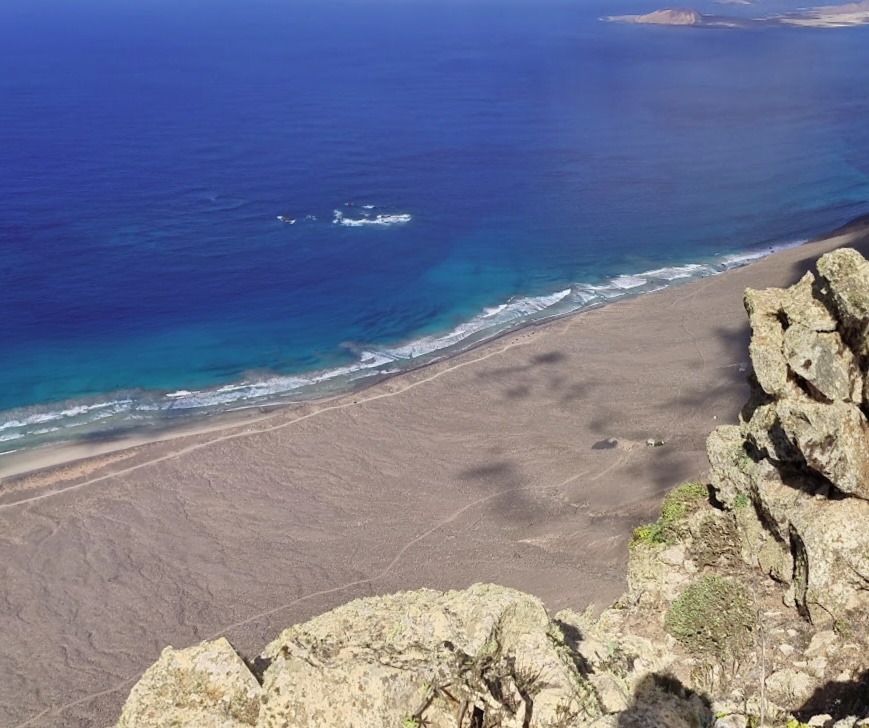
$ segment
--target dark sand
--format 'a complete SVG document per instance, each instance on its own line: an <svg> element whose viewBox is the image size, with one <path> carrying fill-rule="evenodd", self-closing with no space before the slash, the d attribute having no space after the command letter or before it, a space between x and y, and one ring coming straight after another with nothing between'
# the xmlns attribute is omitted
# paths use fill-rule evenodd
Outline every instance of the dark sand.
<svg viewBox="0 0 869 728"><path fill-rule="evenodd" d="M255 655L280 629L357 597L419 587L462 588L480 580L496 582L537 594L552 610L610 604L623 590L627 540L633 526L654 516L662 496L673 484L705 474L704 438L715 425L734 421L746 394L748 326L741 302L743 288L792 284L820 253L844 243L866 243L866 221L838 237L781 252L742 269L520 331L464 355L400 377L343 399L286 408L261 419L205 433L187 434L0 482L0 726L69 728L112 725L133 682L168 643L179 648L223 634L244 654ZM18 471L89 452L80 447L31 454L13 464ZM663 448L646 447L647 437L665 441Z"/></svg>

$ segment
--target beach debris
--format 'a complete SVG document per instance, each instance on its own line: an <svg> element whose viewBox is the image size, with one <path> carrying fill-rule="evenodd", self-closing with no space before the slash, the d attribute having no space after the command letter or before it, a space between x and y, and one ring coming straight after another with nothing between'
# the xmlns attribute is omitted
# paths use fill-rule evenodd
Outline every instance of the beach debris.
<svg viewBox="0 0 869 728"><path fill-rule="evenodd" d="M654 438L650 438L646 440L646 445L649 447L661 447L665 444L663 440L659 440Z"/></svg>

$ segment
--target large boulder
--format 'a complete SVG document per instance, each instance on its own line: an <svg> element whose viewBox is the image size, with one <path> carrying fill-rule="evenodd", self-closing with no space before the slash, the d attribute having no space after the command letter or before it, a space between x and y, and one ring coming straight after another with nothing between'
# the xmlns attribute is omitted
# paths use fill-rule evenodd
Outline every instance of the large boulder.
<svg viewBox="0 0 869 728"><path fill-rule="evenodd" d="M784 327L782 321L782 292L775 289L760 291L747 289L744 302L748 312L752 335L749 351L754 367L755 375L764 391L771 395L785 394L791 386L789 381L787 360L783 352L784 342Z"/></svg>
<svg viewBox="0 0 869 728"><path fill-rule="evenodd" d="M807 272L800 281L787 289L780 289L782 311L790 326L798 325L819 333L836 331L838 323L836 318L818 296L817 285L814 275Z"/></svg>
<svg viewBox="0 0 869 728"><path fill-rule="evenodd" d="M744 532L742 557L791 586L789 594L807 617L820 623L841 619L856 610L869 610L869 428L864 391L869 350L869 264L855 250L840 249L818 260L819 281L810 273L789 289L746 290L745 304L752 330L750 353L754 370L752 399L743 411L741 425L720 427L707 440L713 487L724 508L734 512L749 503L752 507L738 512L738 521Z"/></svg>
<svg viewBox="0 0 869 728"><path fill-rule="evenodd" d="M860 409L856 406L838 402L828 404L790 400L781 403L775 408L781 429L803 457L808 467L825 478L839 491L869 499L869 424Z"/></svg>
<svg viewBox="0 0 869 728"><path fill-rule="evenodd" d="M777 580L790 585L789 595L807 616L820 623L846 618L849 613L869 614L869 506L869 501L854 497L829 498L818 492L818 480L816 476L784 471L772 461L765 458L756 463L746 456L739 442L726 437L733 432L729 429L710 438L706 445L713 465L713 485L723 503L735 514L741 533L742 556L746 562L761 569Z"/></svg>
<svg viewBox="0 0 869 728"><path fill-rule="evenodd" d="M489 585L476 585L467 591L442 593L427 590L354 601L305 624L288 629L266 648L264 656L272 662L263 683L267 694L259 726L384 725L422 724L434 727L453 728L462 714L477 714L491 723L506 726L549 726L568 713L590 717L599 711L593 691L579 673L561 634L538 599L510 589Z"/></svg>
<svg viewBox="0 0 869 728"><path fill-rule="evenodd" d="M853 354L844 344L838 332L818 332L799 324L792 324L784 333L783 348L788 370L794 374L808 386L818 398L831 401L854 402L859 404L862 400L862 379Z"/></svg>
<svg viewBox="0 0 869 728"><path fill-rule="evenodd" d="M864 365L869 354L869 264L856 250L844 248L824 256L818 262L818 270L822 280L822 293L829 308L837 317L842 334L862 360Z"/></svg>
<svg viewBox="0 0 869 728"><path fill-rule="evenodd" d="M184 726L198 726L202 728L249 728L257 724L263 691L257 680L226 639L222 638L182 650L164 649L159 659L133 687L116 728L178 728Z"/></svg>

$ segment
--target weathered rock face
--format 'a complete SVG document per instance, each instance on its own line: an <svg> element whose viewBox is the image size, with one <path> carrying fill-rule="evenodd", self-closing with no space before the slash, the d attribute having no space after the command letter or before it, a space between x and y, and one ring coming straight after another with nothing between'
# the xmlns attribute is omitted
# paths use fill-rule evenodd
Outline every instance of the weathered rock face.
<svg viewBox="0 0 869 728"><path fill-rule="evenodd" d="M512 590L478 584L465 592L440 593L427 590L353 602L305 624L287 630L266 648L265 657L273 661L263 680L267 696L258 726L309 725L399 725L408 720L435 726L455 726L459 715L477 712L505 726L523 726L529 716L531 725L548 726L567 714L594 716L598 709L591 689L580 676L560 632L537 599Z"/></svg>
<svg viewBox="0 0 869 728"><path fill-rule="evenodd" d="M180 726L207 726L211 728L242 728L255 725L263 692L257 680L226 639L222 638L179 651L166 647L157 663L148 670L131 691L117 728L134 728L140 726L155 728L176 728Z"/></svg>
<svg viewBox="0 0 869 728"><path fill-rule="evenodd" d="M857 251L849 249L841 249L820 259L818 263L818 269L823 281L823 294L828 302L828 306L837 316L843 335L860 358L865 373L869 348L869 264Z"/></svg>
<svg viewBox="0 0 869 728"><path fill-rule="evenodd" d="M745 300L752 331L750 353L754 369L753 393L739 426L718 427L706 443L717 497L729 510L748 502L754 507L739 515L743 528L756 534L755 539L745 539L744 557L792 587L794 600L806 616L819 623L847 617L848 612L869 610L869 427L867 420L866 373L869 363L869 264L855 250L839 249L818 260L819 280L810 273L790 289L747 290Z"/></svg>
<svg viewBox="0 0 869 728"><path fill-rule="evenodd" d="M331 726L425 726L452 728L463 723L509 727L587 724L602 713L593 687L581 673L559 627L551 621L539 600L508 588L478 584L465 591L443 593L426 590L358 600L284 632L266 648L261 660L268 664L261 685L224 639L177 652L169 647L133 690L117 728L152 728L163 725L267 728ZM226 681L212 682L212 676L226 676Z"/></svg>

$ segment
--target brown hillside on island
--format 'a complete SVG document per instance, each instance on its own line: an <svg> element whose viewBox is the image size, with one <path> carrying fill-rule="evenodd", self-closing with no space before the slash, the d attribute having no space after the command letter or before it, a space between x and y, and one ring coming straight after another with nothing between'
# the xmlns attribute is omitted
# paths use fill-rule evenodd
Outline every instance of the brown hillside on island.
<svg viewBox="0 0 869 728"><path fill-rule="evenodd" d="M639 24L688 25L698 25L702 23L704 19L703 15L697 11L692 9L664 9L635 17L635 22Z"/></svg>
<svg viewBox="0 0 869 728"><path fill-rule="evenodd" d="M655 517L664 494L677 483L700 476L707 470L706 437L719 424L734 423L749 393L748 327L741 299L745 288L792 285L822 253L843 245L869 248L869 222L864 219L816 242L776 253L744 268L519 331L459 356L339 398L293 406L232 421L210 432L184 432L158 442L88 443L5 458L6 476L0 483L0 630L5 640L0 665L0 725L12 728L78 728L114 725L130 689L169 643L180 650L223 635L242 656L259 655L280 630L359 598L424 587L443 591L488 581L534 594L550 612L608 606L624 591L628 541L634 527Z"/></svg>
<svg viewBox="0 0 869 728"><path fill-rule="evenodd" d="M610 22L647 25L682 26L716 28L739 28L756 27L760 25L759 21L749 19L733 18L725 16L719 16L705 15L694 9L689 8L673 9L667 8L640 15L630 15L608 16L603 19Z"/></svg>
<svg viewBox="0 0 869 728"><path fill-rule="evenodd" d="M869 24L869 0L858 2L835 5L813 7L789 13L759 18L745 18L717 15L706 15L689 8L662 9L647 14L608 16L603 19L612 22L649 25L689 26L694 27L744 29L750 28L795 27L838 28Z"/></svg>

